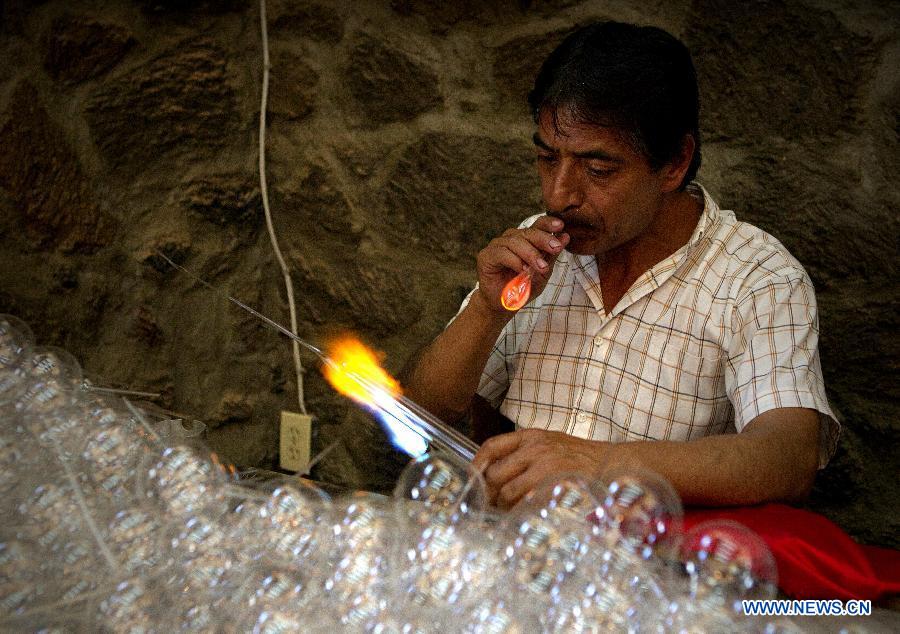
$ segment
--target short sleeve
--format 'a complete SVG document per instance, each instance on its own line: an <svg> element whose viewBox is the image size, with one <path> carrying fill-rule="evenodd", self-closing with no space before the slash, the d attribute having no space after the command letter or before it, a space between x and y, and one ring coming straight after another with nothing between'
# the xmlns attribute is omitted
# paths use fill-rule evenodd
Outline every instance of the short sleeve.
<svg viewBox="0 0 900 634"><path fill-rule="evenodd" d="M808 408L818 412L820 420L819 469L826 465L836 448L840 427L827 401L818 350L818 316L814 288L805 271L793 269L785 273L772 275L756 283L737 300L732 318L732 337L728 351L728 371L726 375L726 388L735 411L735 427L739 431L763 412L780 408Z"/></svg>

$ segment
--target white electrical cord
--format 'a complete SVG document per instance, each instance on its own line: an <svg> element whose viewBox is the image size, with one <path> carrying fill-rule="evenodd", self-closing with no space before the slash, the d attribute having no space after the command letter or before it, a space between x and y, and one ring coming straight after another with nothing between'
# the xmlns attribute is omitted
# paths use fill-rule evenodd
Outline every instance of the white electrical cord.
<svg viewBox="0 0 900 634"><path fill-rule="evenodd" d="M266 111L268 95L269 73L270 66L268 46L266 16L266 0L260 0L260 19L263 55L263 77L260 113L259 136L259 171L261 195L267 227L274 253L279 264L284 278L290 314L291 326L291 331L296 337L297 333L297 320L292 281L288 268L281 253L272 220L268 199L265 171L265 151ZM301 364L299 346L297 341L293 339L293 355L296 373L299 409L302 414L307 414L304 398L303 377L303 368Z"/></svg>

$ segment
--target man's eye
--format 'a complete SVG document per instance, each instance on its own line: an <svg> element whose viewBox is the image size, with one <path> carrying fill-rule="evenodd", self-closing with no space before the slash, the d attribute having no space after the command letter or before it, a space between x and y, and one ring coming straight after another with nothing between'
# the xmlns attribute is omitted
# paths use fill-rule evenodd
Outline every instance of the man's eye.
<svg viewBox="0 0 900 634"><path fill-rule="evenodd" d="M607 177L613 174L615 170L614 168L606 167L594 167L588 166L587 171L591 176L598 177Z"/></svg>
<svg viewBox="0 0 900 634"><path fill-rule="evenodd" d="M542 163L551 164L556 162L556 156L551 154L537 154L537 160Z"/></svg>

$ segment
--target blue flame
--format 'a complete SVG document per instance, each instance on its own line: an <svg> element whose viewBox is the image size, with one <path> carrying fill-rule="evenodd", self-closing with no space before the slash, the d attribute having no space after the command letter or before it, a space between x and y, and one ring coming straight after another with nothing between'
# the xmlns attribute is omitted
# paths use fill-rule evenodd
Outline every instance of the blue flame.
<svg viewBox="0 0 900 634"><path fill-rule="evenodd" d="M418 457L426 453L432 438L422 427L414 415L405 408L395 399L385 392L379 390L371 392L376 402L368 407L377 416L386 430L393 445L400 450L412 457Z"/></svg>

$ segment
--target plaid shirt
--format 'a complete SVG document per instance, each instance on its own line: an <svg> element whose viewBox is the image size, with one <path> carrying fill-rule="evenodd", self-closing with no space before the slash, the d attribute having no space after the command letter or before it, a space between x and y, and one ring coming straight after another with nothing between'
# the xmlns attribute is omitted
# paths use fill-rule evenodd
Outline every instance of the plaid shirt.
<svg viewBox="0 0 900 634"><path fill-rule="evenodd" d="M813 285L803 268L776 239L756 227L737 221L733 212L720 209L703 188L693 183L688 190L704 202L704 210L689 243L642 275L609 313L603 305L596 258L561 252L545 290L509 322L497 342L481 377L478 392L520 427L561 431L584 438L616 442L652 439L684 441L714 434L735 433L765 411L786 407L810 408L820 413L820 468L834 452L840 428L826 399L818 351L818 317ZM521 224L529 226L538 215Z"/></svg>

